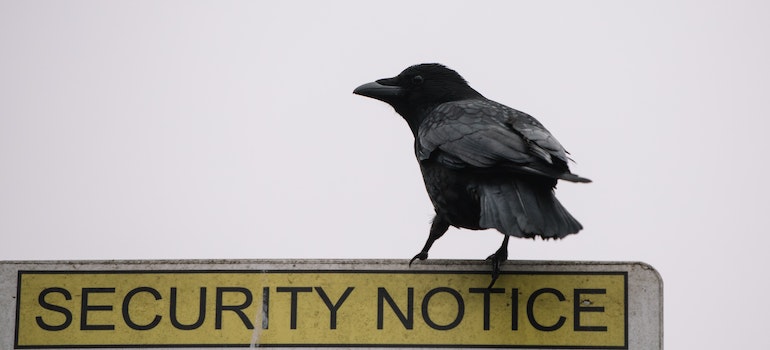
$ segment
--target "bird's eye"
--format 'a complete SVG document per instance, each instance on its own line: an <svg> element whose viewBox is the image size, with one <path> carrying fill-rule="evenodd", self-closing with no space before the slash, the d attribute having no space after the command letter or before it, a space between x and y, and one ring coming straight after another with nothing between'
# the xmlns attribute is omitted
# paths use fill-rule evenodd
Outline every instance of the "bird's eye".
<svg viewBox="0 0 770 350"><path fill-rule="evenodd" d="M417 86L421 85L424 81L423 77L419 75L417 75L412 78L412 85Z"/></svg>

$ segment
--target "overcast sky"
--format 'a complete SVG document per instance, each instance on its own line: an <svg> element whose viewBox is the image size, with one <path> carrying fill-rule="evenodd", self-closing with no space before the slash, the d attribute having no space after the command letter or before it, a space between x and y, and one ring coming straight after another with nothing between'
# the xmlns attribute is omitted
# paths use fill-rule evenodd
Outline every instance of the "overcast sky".
<svg viewBox="0 0 770 350"><path fill-rule="evenodd" d="M0 260L263 258L411 258L423 245L433 213L413 154L412 137L404 121L386 104L351 94L356 85L394 75L415 63L439 62L457 70L483 95L536 116L562 142L576 161L571 170L595 181L590 184L559 183L556 196L586 227L580 234L558 241L512 240L511 259L645 261L659 270L665 282L665 344L670 349L768 348L768 252L768 119L770 115L770 3L758 1L565 1L561 2L339 1L2 1L0 13ZM432 248L430 258L482 259L498 248L502 236L496 231L451 230Z"/></svg>

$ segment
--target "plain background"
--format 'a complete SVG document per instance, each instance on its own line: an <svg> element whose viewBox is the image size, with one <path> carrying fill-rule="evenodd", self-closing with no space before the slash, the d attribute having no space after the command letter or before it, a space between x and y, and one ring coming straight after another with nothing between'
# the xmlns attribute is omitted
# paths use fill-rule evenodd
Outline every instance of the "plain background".
<svg viewBox="0 0 770 350"><path fill-rule="evenodd" d="M665 281L665 344L670 349L768 348L768 230L767 133L770 108L770 4L759 1L533 1L525 2L361 1L1 1L0 16L0 260L264 258L409 258L419 251L427 235L432 212L412 150L412 138L404 121L383 103L351 94L356 85L397 74L412 63L441 62L459 71L481 94L538 117L573 155L572 171L595 181L591 185L560 183L556 195L585 226L585 231L561 241L512 240L511 259L643 261L656 267ZM431 258L482 259L497 249L502 236L495 231L450 230L432 249Z"/></svg>

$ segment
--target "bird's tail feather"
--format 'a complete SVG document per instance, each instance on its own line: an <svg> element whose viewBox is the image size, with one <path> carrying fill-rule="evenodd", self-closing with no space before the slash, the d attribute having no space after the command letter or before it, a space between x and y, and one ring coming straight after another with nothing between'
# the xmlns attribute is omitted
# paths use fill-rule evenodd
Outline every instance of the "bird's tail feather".
<svg viewBox="0 0 770 350"><path fill-rule="evenodd" d="M479 190L481 210L479 224L482 228L494 228L505 234L520 237L529 237L540 236L544 238L562 238L569 234L577 233L583 226L566 210L556 198L551 187L535 185L518 180L509 182L482 185Z"/></svg>

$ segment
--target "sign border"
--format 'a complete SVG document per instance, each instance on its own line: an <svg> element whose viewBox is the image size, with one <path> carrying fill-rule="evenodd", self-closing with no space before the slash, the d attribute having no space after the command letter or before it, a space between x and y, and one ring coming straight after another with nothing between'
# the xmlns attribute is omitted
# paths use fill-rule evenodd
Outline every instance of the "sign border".
<svg viewBox="0 0 770 350"><path fill-rule="evenodd" d="M194 274L198 273L245 274L293 273L304 274L310 273L319 274L337 273L344 274L356 274L360 273L373 274L483 274L488 275L489 271L461 270L406 270L384 269L287 269L274 268L270 269L217 269L183 270L164 269L108 270L17 270L16 303L16 310L14 326L14 349L81 349L92 348L96 349L151 348L165 349L178 348L250 348L251 344L117 344L75 345L42 345L18 345L21 296L21 285L22 275L49 274ZM492 345L424 344L268 344L257 346L264 348L337 348L345 347L350 348L474 348L549 349L629 349L629 308L628 271L546 271L518 270L516 271L501 271L501 275L623 275L624 293L624 344L620 346L584 346L562 345Z"/></svg>

